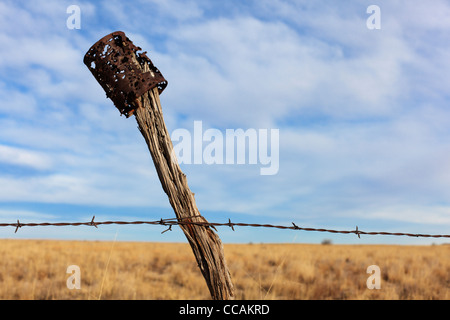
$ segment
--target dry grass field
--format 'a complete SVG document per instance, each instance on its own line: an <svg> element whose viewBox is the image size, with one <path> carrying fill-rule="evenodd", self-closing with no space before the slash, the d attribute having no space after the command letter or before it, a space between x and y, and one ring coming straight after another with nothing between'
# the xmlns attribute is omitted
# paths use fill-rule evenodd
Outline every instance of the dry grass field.
<svg viewBox="0 0 450 320"><path fill-rule="evenodd" d="M422 246L348 245L271 244L228 244L223 247L236 289L237 299L450 299L450 245ZM26 240L0 240L0 299L209 299L209 293L188 245L179 243L109 242ZM369 265L379 265L381 273L381 289L369 290L366 285L367 275L366 270ZM81 289L67 289L66 282L70 275L66 272L68 265L79 265L81 272Z"/></svg>

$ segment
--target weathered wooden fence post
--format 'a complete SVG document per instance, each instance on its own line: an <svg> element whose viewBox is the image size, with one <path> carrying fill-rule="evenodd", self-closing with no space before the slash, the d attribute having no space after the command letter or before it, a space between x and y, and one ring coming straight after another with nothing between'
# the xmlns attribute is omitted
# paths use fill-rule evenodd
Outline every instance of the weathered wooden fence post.
<svg viewBox="0 0 450 320"><path fill-rule="evenodd" d="M133 44L122 31L118 31L105 36L97 42L89 49L84 58L84 62L118 109L127 118L134 114L141 132L147 144L156 168L162 186L179 221L208 222L199 212L194 197L188 186L186 176L181 170L176 159L174 159L172 142L164 121L159 95L167 85L167 82L145 53L138 53L141 49ZM212 298L217 300L234 299L234 289L229 271L225 261L222 243L219 237L210 226L181 223L180 227L184 233L192 249L200 269L205 279Z"/></svg>

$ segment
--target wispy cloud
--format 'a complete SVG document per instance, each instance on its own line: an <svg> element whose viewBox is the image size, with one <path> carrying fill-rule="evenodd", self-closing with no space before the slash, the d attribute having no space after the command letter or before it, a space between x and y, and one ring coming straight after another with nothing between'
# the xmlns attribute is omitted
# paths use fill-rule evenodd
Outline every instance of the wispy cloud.
<svg viewBox="0 0 450 320"><path fill-rule="evenodd" d="M56 216L49 214L32 211L26 210L2 210L4 209L0 210L0 218L4 221L9 221L16 222L18 218L23 219L33 219L33 221L44 221L50 219L52 219Z"/></svg>
<svg viewBox="0 0 450 320"><path fill-rule="evenodd" d="M16 165L25 166L31 167L39 170L48 169L52 167L52 162L50 158L46 155L42 153L36 152L31 151L8 146L0 145L0 163L4 163Z"/></svg>

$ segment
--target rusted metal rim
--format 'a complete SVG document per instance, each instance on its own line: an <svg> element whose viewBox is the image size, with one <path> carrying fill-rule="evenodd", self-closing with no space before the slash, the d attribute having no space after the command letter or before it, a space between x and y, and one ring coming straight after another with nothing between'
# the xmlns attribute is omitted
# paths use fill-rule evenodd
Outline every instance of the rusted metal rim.
<svg viewBox="0 0 450 320"><path fill-rule="evenodd" d="M134 45L130 39L121 31L116 31L103 37L94 44L87 52L84 57L84 63L88 68L105 91L107 97L113 101L117 109L128 117L134 112L134 101L141 96L147 91L157 87L160 94L166 88L167 82L161 73L147 56L145 52L139 53L142 49ZM147 64L149 68L149 72L143 73L139 65L143 66Z"/></svg>

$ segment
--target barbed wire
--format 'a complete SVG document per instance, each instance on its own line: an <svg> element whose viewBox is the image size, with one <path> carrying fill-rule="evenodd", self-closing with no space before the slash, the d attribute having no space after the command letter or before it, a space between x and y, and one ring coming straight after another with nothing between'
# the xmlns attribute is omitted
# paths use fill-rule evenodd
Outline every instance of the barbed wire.
<svg viewBox="0 0 450 320"><path fill-rule="evenodd" d="M15 227L15 233L17 233L18 229L24 227L58 226L93 226L97 229L99 225L110 225L114 224L121 225L141 225L139 224L156 225L169 226L169 228L160 233L164 233L172 230L172 225L191 225L215 227L229 227L234 231L236 226L243 227L257 227L283 229L318 232L323 232L339 234L356 234L359 239L361 235L378 235L401 236L415 237L438 238L450 238L450 234L428 234L416 233L394 232L384 232L382 231L370 232L359 230L357 225L355 230L339 230L319 228L301 227L297 226L293 221L290 226L267 224L253 223L231 222L230 218L227 222L223 223L215 222L195 222L190 219L196 217L182 218L171 218L149 221L94 221L95 217L94 215L90 222L57 222L27 223L21 223L18 219L16 223L0 223L0 227Z"/></svg>

